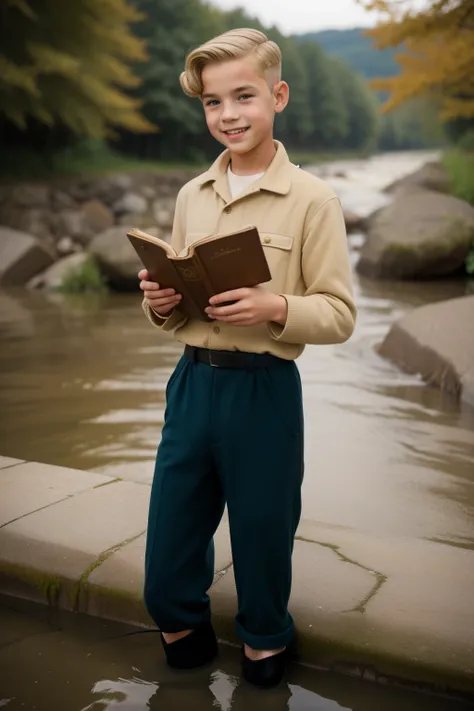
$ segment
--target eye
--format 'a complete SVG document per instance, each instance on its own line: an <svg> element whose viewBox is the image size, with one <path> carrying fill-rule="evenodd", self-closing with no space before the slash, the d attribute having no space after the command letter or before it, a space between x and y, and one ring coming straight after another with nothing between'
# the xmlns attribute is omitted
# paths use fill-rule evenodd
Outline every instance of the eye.
<svg viewBox="0 0 474 711"><path fill-rule="evenodd" d="M242 94L239 96L239 100L244 100L244 101L249 99L252 98L253 95L249 94Z"/></svg>
<svg viewBox="0 0 474 711"><path fill-rule="evenodd" d="M209 100L206 102L206 106L214 106L218 104L219 103L218 100Z"/></svg>

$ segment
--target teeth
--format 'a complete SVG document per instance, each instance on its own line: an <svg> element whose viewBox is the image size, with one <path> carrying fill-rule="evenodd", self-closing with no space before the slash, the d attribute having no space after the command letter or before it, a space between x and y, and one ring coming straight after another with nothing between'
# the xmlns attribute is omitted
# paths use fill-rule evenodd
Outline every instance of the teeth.
<svg viewBox="0 0 474 711"><path fill-rule="evenodd" d="M231 135L240 134L238 133L242 133L247 129L238 129L236 130L230 130L226 131L227 134Z"/></svg>

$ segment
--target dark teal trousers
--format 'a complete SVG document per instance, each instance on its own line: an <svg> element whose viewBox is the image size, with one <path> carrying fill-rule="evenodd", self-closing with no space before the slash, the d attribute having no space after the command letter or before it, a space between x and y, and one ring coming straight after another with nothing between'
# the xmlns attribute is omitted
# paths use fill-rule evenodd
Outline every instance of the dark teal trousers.
<svg viewBox="0 0 474 711"><path fill-rule="evenodd" d="M213 582L214 568L213 537L227 503L238 604L236 630L240 639L255 649L273 649L290 643L294 633L294 625L288 607L291 585L291 560L295 533L301 513L301 487L303 476L303 419L301 385L298 369L294 362L277 361L268 367L252 369L223 369L190 360L183 354L168 383L165 420L157 455L150 504L146 547L144 600L149 613L162 632L174 632L193 628L210 619L210 602L207 592Z"/></svg>

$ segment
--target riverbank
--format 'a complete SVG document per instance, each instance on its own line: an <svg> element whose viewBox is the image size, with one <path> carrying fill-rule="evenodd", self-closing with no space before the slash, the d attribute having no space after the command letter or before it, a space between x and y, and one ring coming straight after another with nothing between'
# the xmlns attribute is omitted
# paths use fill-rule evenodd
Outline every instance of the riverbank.
<svg viewBox="0 0 474 711"><path fill-rule="evenodd" d="M423 539L377 535L303 518L297 533L294 555L294 579L290 607L297 625L300 661L375 681L396 681L426 685L441 693L458 692L474 695L474 610L471 603L474 586L474 550ZM94 473L0 457L0 592L66 609L147 627L153 627L142 602L143 564L149 485ZM215 576L210 593L217 635L226 641L237 642L233 628L236 600L227 523L224 519L217 533Z"/></svg>

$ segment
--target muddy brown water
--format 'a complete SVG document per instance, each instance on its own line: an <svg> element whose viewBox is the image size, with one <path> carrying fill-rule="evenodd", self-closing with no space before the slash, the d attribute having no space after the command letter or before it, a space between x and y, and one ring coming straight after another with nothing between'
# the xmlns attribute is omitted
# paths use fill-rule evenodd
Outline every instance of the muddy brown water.
<svg viewBox="0 0 474 711"><path fill-rule="evenodd" d="M298 362L304 387L306 442L306 469L303 493L303 518L395 537L414 536L474 549L474 410L398 369L378 356L376 348L394 321L414 307L467 293L467 282L393 283L366 280L354 275L359 316L356 331L348 343L336 346L308 347ZM148 324L141 312L139 294L76 298L3 289L0 294L0 455L95 471L140 482L151 482L153 462L162 427L165 385L182 348ZM93 622L86 642L78 625L51 632L42 627L0 651L0 672L16 694L14 702L0 693L0 707L25 708L52 709L157 709L188 708L187 703L172 705L189 693L189 708L267 708L262 696L253 697L237 683L238 657L225 647L222 664L207 677L201 674L187 682L158 674L153 664L159 648L149 633L115 638L108 625ZM455 708L393 695L385 690L363 689L350 680L338 681L300 668L287 688L288 698L274 696L275 708L302 710L444 709ZM423 162L423 156L410 155L381 156L369 161L333 164L321 169L339 191L346 206L365 215L387 200L379 188ZM3 609L6 627L22 631L25 617ZM63 701L57 706L33 694L43 683ZM362 236L349 237L354 264ZM30 706L16 703L28 689ZM84 650L92 644L94 664Z"/></svg>
<svg viewBox="0 0 474 711"><path fill-rule="evenodd" d="M183 674L173 672L164 664L157 633L129 627L123 624L53 611L43 608L0 599L0 707L10 711L326 711L466 711L473 708L473 702L430 696L420 692L397 687L377 685L347 677L341 678L330 673L297 665L290 666L286 682L274 690L263 691L250 688L240 677L239 650L227 645L220 645L218 658L210 667Z"/></svg>

